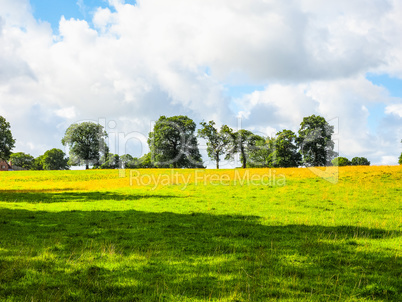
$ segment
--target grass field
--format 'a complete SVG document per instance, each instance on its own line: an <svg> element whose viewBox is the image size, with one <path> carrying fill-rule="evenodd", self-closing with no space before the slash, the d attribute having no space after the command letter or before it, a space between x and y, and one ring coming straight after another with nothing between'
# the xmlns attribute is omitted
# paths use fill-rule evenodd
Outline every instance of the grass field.
<svg viewBox="0 0 402 302"><path fill-rule="evenodd" d="M348 301L402 301L402 167L375 167L344 167L339 169L339 180L330 182L306 169L192 170L139 170L133 171L103 170L43 172L0 172L0 301L265 301L269 300ZM328 171L333 176L337 176L337 168Z"/></svg>

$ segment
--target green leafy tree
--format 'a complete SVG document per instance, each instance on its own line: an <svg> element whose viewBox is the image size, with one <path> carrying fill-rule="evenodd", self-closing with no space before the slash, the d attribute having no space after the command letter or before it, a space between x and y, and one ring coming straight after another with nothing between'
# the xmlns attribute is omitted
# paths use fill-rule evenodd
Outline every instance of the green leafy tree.
<svg viewBox="0 0 402 302"><path fill-rule="evenodd" d="M308 166L326 166L330 164L332 159L337 156L337 153L333 151L335 145L332 139L332 135L334 132L334 127L328 124L328 122L321 116L312 115L304 118L298 132L299 136L297 140L298 146L303 157L302 163Z"/></svg>
<svg viewBox="0 0 402 302"><path fill-rule="evenodd" d="M140 158L131 157L132 159L126 163L125 164L125 168L135 169L154 168L155 168L154 162L152 160L152 156L150 151L149 153L148 153L144 155Z"/></svg>
<svg viewBox="0 0 402 302"><path fill-rule="evenodd" d="M137 162L138 168L155 168L154 162L152 160L152 156L151 152L149 152L141 157Z"/></svg>
<svg viewBox="0 0 402 302"><path fill-rule="evenodd" d="M216 169L219 169L219 163L222 157L226 155L228 150L230 147L230 141L232 130L226 125L222 125L219 131L215 126L215 121L209 121L208 123L204 122L200 123L203 128L198 130L198 136L207 140L207 148L208 156L216 162Z"/></svg>
<svg viewBox="0 0 402 302"><path fill-rule="evenodd" d="M140 161L141 160L136 157L132 157L131 161L125 162L123 167L126 169L137 169L141 168Z"/></svg>
<svg viewBox="0 0 402 302"><path fill-rule="evenodd" d="M34 159L33 164L32 162L31 170L44 170L43 165L43 163L44 155L41 155Z"/></svg>
<svg viewBox="0 0 402 302"><path fill-rule="evenodd" d="M250 131L242 129L235 132L231 134L230 142L228 152L226 158L227 159L233 158L235 153L239 153L241 162L242 164L242 168L246 168L250 155L254 153L257 149L258 151L257 142L258 142L264 139L260 136L256 135Z"/></svg>
<svg viewBox="0 0 402 302"><path fill-rule="evenodd" d="M121 168L120 155L110 153L105 156L103 162L100 167L100 168L105 169L114 169Z"/></svg>
<svg viewBox="0 0 402 302"><path fill-rule="evenodd" d="M32 168L34 161L34 157L29 154L27 154L23 152L18 152L10 155L10 159L12 163L13 166L22 167L20 168L26 169L28 170Z"/></svg>
<svg viewBox="0 0 402 302"><path fill-rule="evenodd" d="M351 161L351 165L356 166L368 166L370 165L370 161L368 161L368 159L364 157L354 157Z"/></svg>
<svg viewBox="0 0 402 302"><path fill-rule="evenodd" d="M297 136L293 131L289 130L282 130L276 134L276 138L274 140L274 146L272 154L272 167L298 167L301 162L301 155L298 151L298 148L296 144Z"/></svg>
<svg viewBox="0 0 402 302"><path fill-rule="evenodd" d="M15 144L15 141L12 135L10 128L10 123L6 121L5 117L0 116L0 159L7 160L9 159L12 152L10 151L14 148Z"/></svg>
<svg viewBox="0 0 402 302"><path fill-rule="evenodd" d="M94 164L92 168L95 169L104 169L108 168L109 159L109 155L110 156L114 154L109 153L109 149L110 148L106 147L106 152L103 152L103 153L100 158L98 162Z"/></svg>
<svg viewBox="0 0 402 302"><path fill-rule="evenodd" d="M257 139L254 147L251 151L248 156L248 159L247 166L251 168L255 168L272 167L272 157L274 146L274 139L269 137L265 138L261 137L261 139Z"/></svg>
<svg viewBox="0 0 402 302"><path fill-rule="evenodd" d="M120 160L120 156L118 154L114 154L112 158L109 159L110 163L111 161L111 165L114 169L118 169L122 168L121 162Z"/></svg>
<svg viewBox="0 0 402 302"><path fill-rule="evenodd" d="M343 157L337 157L332 160L333 167L334 166L350 166L352 164L347 158Z"/></svg>
<svg viewBox="0 0 402 302"><path fill-rule="evenodd" d="M55 148L52 149L47 151L46 151L41 159L42 166L44 170L68 170L69 168L68 162L69 160L66 156L66 155L62 150Z"/></svg>
<svg viewBox="0 0 402 302"><path fill-rule="evenodd" d="M402 164L402 152L399 158L399 161L398 161L401 166Z"/></svg>
<svg viewBox="0 0 402 302"><path fill-rule="evenodd" d="M128 166L130 162L132 162L134 160L133 156L132 156L129 154L125 154L121 156L120 157L120 163L122 168L129 168Z"/></svg>
<svg viewBox="0 0 402 302"><path fill-rule="evenodd" d="M161 116L155 124L153 131L149 133L148 143L150 147L152 156L156 166L161 167L186 168L199 168L203 167L201 155L198 148L197 139L194 134L196 127L194 121L186 116L180 116L167 117Z"/></svg>
<svg viewBox="0 0 402 302"><path fill-rule="evenodd" d="M66 131L65 135L62 140L62 145L68 145L70 149L70 165L85 164L87 170L89 168L89 164L98 165L100 159L101 153L108 153L107 147L105 141L107 134L101 125L91 122L85 122L81 123L76 123L71 125Z"/></svg>

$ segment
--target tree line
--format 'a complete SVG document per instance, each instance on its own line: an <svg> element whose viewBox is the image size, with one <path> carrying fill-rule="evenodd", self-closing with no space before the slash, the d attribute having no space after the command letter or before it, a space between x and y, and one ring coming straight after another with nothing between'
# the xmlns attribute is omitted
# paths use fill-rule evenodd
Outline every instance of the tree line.
<svg viewBox="0 0 402 302"><path fill-rule="evenodd" d="M370 161L368 161L368 159L364 157L354 157L351 161L348 159L344 157L338 157L332 160L333 167L334 166L368 166L370 165Z"/></svg>
<svg viewBox="0 0 402 302"><path fill-rule="evenodd" d="M222 160L232 160L238 154L243 168L252 167L287 167L310 166L323 166L332 165L331 161L337 156L332 138L335 129L323 117L314 115L304 118L297 134L290 130L283 130L277 133L275 137L266 137L255 134L251 131L242 129L235 131L225 124L218 128L214 121L202 122L197 132L195 122L187 116L180 115L170 117L162 116L157 120L152 131L148 134L148 143L151 151L140 158L135 158L128 154L121 156L110 153L106 143L107 135L102 126L89 122L70 125L62 141L63 145L69 146L70 152L70 164L85 164L87 169L91 165L95 168L204 168L204 166L198 145L198 137L206 140L208 157L214 161L218 170Z"/></svg>
<svg viewBox="0 0 402 302"><path fill-rule="evenodd" d="M43 170L54 170L67 169L71 166L84 164L87 170L89 167L106 169L123 168L205 168L202 159L198 145L198 138L205 139L209 158L214 161L218 170L222 160L233 160L238 154L242 168L263 167L275 168L279 167L364 165L371 164L367 159L361 157L350 160L339 156L334 150L335 144L333 140L334 128L323 117L314 115L304 118L297 133L287 129L277 132L274 137L267 137L255 134L251 131L242 129L236 131L225 124L218 128L214 121L201 122L198 131L194 121L186 116L180 115L171 117L161 116L156 122L153 129L148 136L148 141L150 152L137 159L129 154L120 156L109 152L109 148L106 142L108 135L101 125L91 122L76 123L69 126L60 142L69 148L69 158L61 149L52 149L47 151L42 155L36 158L22 152L12 153L15 143L10 130L10 126L4 118L0 116L0 159L6 160L11 159L13 164L26 169ZM402 154L399 162L402 162Z"/></svg>

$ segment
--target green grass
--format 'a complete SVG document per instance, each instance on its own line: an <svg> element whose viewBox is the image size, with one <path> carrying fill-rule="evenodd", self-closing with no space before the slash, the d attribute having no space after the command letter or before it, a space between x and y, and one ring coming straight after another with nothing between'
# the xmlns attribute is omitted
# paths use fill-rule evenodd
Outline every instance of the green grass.
<svg viewBox="0 0 402 302"><path fill-rule="evenodd" d="M278 299L292 301L402 301L402 213L401 186L402 170L398 167L364 167L356 169L341 168L339 182L335 185L313 175L297 175L298 169L277 170L286 176L286 185L280 186L262 184L242 185L230 182L225 185L191 183L187 186L174 182L154 189L154 184L130 187L128 176L120 178L117 171L20 172L0 174L0 301L266 301ZM156 175L167 172L150 170L141 172ZM178 173L192 174L190 169ZM250 170L258 175L262 170ZM213 170L204 173L218 173Z"/></svg>

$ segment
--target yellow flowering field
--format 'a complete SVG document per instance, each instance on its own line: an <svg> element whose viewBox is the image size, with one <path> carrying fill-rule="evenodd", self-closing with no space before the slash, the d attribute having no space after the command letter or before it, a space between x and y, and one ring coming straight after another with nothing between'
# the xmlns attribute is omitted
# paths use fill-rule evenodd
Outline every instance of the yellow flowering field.
<svg viewBox="0 0 402 302"><path fill-rule="evenodd" d="M333 301L398 301L402 299L402 168L398 166L373 166L367 167L206 170L176 169L57 171L0 172L0 301L241 301L294 300Z"/></svg>

